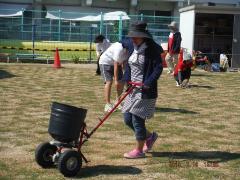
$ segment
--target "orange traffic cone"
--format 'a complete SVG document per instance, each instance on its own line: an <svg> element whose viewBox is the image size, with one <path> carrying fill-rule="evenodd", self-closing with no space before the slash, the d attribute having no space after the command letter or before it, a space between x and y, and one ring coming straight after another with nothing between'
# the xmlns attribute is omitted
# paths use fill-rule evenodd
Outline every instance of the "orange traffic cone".
<svg viewBox="0 0 240 180"><path fill-rule="evenodd" d="M56 48L54 59L54 63L53 67L56 68L61 68L61 64L60 59L58 48Z"/></svg>

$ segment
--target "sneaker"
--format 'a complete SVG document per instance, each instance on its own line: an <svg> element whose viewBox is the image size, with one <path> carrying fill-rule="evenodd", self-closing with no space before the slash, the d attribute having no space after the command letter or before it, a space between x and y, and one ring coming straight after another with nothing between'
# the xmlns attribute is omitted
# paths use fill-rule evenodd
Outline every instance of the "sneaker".
<svg viewBox="0 0 240 180"><path fill-rule="evenodd" d="M121 111L123 107L124 103L122 101L117 108L117 109Z"/></svg>
<svg viewBox="0 0 240 180"><path fill-rule="evenodd" d="M128 159L132 159L143 158L145 157L145 153L142 152L137 149L135 149L127 153L124 153L124 157Z"/></svg>
<svg viewBox="0 0 240 180"><path fill-rule="evenodd" d="M109 112L113 109L113 105L111 103L107 103L105 106L104 110L105 112Z"/></svg>
<svg viewBox="0 0 240 180"><path fill-rule="evenodd" d="M179 87L180 85L178 81L176 81L176 87Z"/></svg>
<svg viewBox="0 0 240 180"><path fill-rule="evenodd" d="M121 102L116 109L116 110L120 110L121 111L123 106L123 102ZM113 108L115 104L116 105L117 104L119 100L117 99L116 99L113 106Z"/></svg>
<svg viewBox="0 0 240 180"><path fill-rule="evenodd" d="M152 149L153 145L157 139L158 138L158 134L155 132L153 132L149 138L148 137L144 145L143 150L144 153L148 152Z"/></svg>
<svg viewBox="0 0 240 180"><path fill-rule="evenodd" d="M120 105L116 108L121 111L123 106L120 104L118 104Z"/></svg>

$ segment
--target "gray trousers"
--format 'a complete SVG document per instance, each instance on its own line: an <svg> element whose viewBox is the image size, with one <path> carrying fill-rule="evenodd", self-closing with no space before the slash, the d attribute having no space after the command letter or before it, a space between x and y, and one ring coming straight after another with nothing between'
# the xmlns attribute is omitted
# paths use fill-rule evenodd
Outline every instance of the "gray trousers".
<svg viewBox="0 0 240 180"><path fill-rule="evenodd" d="M174 69L178 62L178 54L174 54L170 55L168 52L165 58L166 63L169 71L171 74L174 70Z"/></svg>

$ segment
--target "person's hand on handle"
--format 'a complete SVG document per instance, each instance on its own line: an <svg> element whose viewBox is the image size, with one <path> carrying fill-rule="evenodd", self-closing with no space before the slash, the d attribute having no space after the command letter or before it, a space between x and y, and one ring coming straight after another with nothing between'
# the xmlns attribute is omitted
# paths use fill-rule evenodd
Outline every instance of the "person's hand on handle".
<svg viewBox="0 0 240 180"><path fill-rule="evenodd" d="M138 88L145 89L146 89L146 90L150 88L151 87L147 86L140 82L129 82L127 83L131 86L134 86Z"/></svg>

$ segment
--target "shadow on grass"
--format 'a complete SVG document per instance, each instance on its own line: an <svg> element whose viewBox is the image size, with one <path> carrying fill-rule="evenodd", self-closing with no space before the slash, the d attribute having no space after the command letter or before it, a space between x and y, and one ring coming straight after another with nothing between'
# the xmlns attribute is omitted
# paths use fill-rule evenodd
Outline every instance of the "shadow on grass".
<svg viewBox="0 0 240 180"><path fill-rule="evenodd" d="M206 85L202 85L192 84L191 83L190 88L199 88L212 89L216 89L214 87Z"/></svg>
<svg viewBox="0 0 240 180"><path fill-rule="evenodd" d="M0 79L9 78L15 77L16 76L6 71L2 70L0 70Z"/></svg>
<svg viewBox="0 0 240 180"><path fill-rule="evenodd" d="M164 108L156 107L156 112L177 112L185 114L200 114L198 112L186 110L185 109L181 109L177 108L178 109L174 108Z"/></svg>
<svg viewBox="0 0 240 180"><path fill-rule="evenodd" d="M240 159L240 153L234 153L219 151L204 151L194 152L188 151L190 152L151 152L152 156L155 157L167 157L171 159L179 159L198 160L213 161L218 162L224 162L236 159Z"/></svg>
<svg viewBox="0 0 240 180"><path fill-rule="evenodd" d="M135 167L129 166L123 166L105 165L98 165L96 166L82 168L76 178L83 177L92 177L100 175L134 175L139 174L143 171Z"/></svg>
<svg viewBox="0 0 240 180"><path fill-rule="evenodd" d="M206 73L204 74L196 74L192 73L191 76L203 77L207 76L211 76L211 75Z"/></svg>

